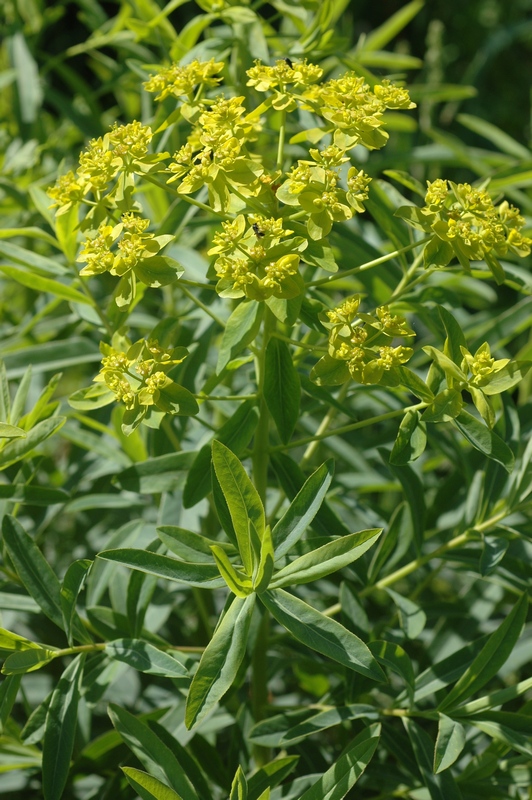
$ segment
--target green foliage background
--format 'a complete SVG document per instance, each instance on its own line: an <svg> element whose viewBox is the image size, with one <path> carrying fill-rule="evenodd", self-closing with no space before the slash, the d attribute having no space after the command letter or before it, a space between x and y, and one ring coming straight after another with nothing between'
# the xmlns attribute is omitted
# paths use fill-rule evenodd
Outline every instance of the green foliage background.
<svg viewBox="0 0 532 800"><path fill-rule="evenodd" d="M302 403L292 443L313 438L327 410L343 434L285 449L292 431L272 431L267 506L278 520L302 483L329 457L336 459L336 474L323 505L293 555L300 557L362 529L384 529L379 542L353 564L296 587L295 595L366 642L388 681L380 683L306 647L280 625L278 607L268 598L272 619L256 616L240 638L246 646L221 703L192 731L184 726L186 695L201 654L212 636L228 592L143 576L120 548L170 547L176 526L224 543L213 503L193 494L210 469L210 440L213 433L248 465L254 400L204 404L203 428L180 417L124 437L120 407L87 412L69 407L68 396L91 382L99 367L100 320L78 295L80 284L60 275L62 290L34 282L65 262L49 242L56 226L45 189L72 167L89 138L104 135L115 120L149 119L154 110L152 97L140 89L145 65L165 63L173 37L201 12L193 2L182 5L145 35L159 6L151 0L61 3L9 0L3 6L0 87L0 174L1 348L13 404L40 426L33 441L11 439L1 453L0 511L19 520L4 524L0 604L3 628L24 638L0 638L1 656L22 659L0 686L0 798L29 798L238 798L305 798L528 798L532 781L531 631L525 601L530 588L530 378L500 397L495 430L508 447L497 453L492 439L475 449L448 423L430 426L429 446L421 459L407 436L407 457L389 463L406 399L385 386L316 387L308 377L320 353L297 353ZM344 3L328 43L317 40L308 60L321 62L340 54L340 64L406 80L419 109L396 123L387 147L371 154L364 168L387 188L355 227L338 226L331 239L342 268L379 258L411 242L408 226L391 213L405 201L419 203L414 191L384 173L406 171L421 183L441 177L472 183L490 176L494 196L504 195L524 212L528 231L532 212L529 72L532 43L531 5L528 1L414 4L417 14L376 49L364 51L364 39L408 4L387 1ZM530 361L531 283L528 258L505 264L506 278L499 286L477 265L472 276L453 265L404 296L401 312L415 317L420 344L440 348L461 336L436 305L452 309L472 353L486 340L498 357ZM179 369L179 383L196 393L213 372L221 343L220 330L193 299L166 287L148 291L130 321L140 337L168 317L174 346L200 345ZM356 292L384 304L412 262L409 253L337 282L330 304ZM205 279L207 233L202 215L191 217L173 254L193 280ZM243 27L237 24L225 57L240 84L255 54ZM154 225L173 233L188 206L181 202L172 217L164 191L145 196ZM107 274L93 284L97 306L106 307L115 284ZM243 377L224 385L231 397L256 391L244 364ZM280 1L258 8L276 31L286 10ZM272 60L298 37L294 32L272 40ZM419 348L415 368L424 375L429 361ZM121 564L96 559L97 552L112 550ZM195 298L210 307L214 293L200 290ZM20 268L31 277L13 281ZM315 12L320 3L300 3Z"/></svg>

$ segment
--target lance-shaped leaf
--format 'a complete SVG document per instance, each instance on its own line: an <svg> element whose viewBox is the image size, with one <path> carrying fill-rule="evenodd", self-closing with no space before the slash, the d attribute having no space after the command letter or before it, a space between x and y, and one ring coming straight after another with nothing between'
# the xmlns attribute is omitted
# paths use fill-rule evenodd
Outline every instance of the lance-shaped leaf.
<svg viewBox="0 0 532 800"><path fill-rule="evenodd" d="M84 632L76 611L76 601L85 581L88 572L93 562L87 559L74 561L67 570L60 591L60 601L64 624L64 629L70 646L73 646L73 628L76 617L78 622L77 630ZM87 632L84 639L87 644L93 641Z"/></svg>
<svg viewBox="0 0 532 800"><path fill-rule="evenodd" d="M2 673L7 675L20 674L24 674L38 669L51 661L57 655L57 651L52 649L39 647L16 652L7 657L2 668Z"/></svg>
<svg viewBox="0 0 532 800"><path fill-rule="evenodd" d="M370 529L336 539L296 559L276 573L270 584L272 589L290 585L302 584L318 579L349 565L360 557L374 544L383 529Z"/></svg>
<svg viewBox="0 0 532 800"><path fill-rule="evenodd" d="M345 628L341 624L317 611L301 600L281 589L277 589L263 593L260 598L277 621L291 633L296 639L312 649L336 661L341 664L374 680L385 681L385 676L369 649L359 638Z"/></svg>
<svg viewBox="0 0 532 800"><path fill-rule="evenodd" d="M395 442L390 457L390 462L397 465L403 465L415 460L424 452L427 443L426 428L419 411L408 410L400 424Z"/></svg>
<svg viewBox="0 0 532 800"><path fill-rule="evenodd" d="M185 721L188 728L199 722L223 696L232 684L245 654L249 627L256 595L252 594L244 599L236 597L220 621L203 655L190 687L187 703Z"/></svg>
<svg viewBox="0 0 532 800"><path fill-rule="evenodd" d="M263 796L265 792L272 789L283 781L293 770L299 760L299 756L294 756L280 757L266 764L260 769L255 772L248 780L248 794L249 800L260 800Z"/></svg>
<svg viewBox="0 0 532 800"><path fill-rule="evenodd" d="M256 592L260 593L269 587L274 568L274 550L271 529L268 524L265 529L260 548L259 562L253 582L253 587Z"/></svg>
<svg viewBox="0 0 532 800"><path fill-rule="evenodd" d="M387 588L387 591L394 601L399 611L400 624L406 635L409 639L416 639L420 634L424 628L426 623L426 615L422 608L408 598L406 598L393 590Z"/></svg>
<svg viewBox="0 0 532 800"><path fill-rule="evenodd" d="M512 471L515 461L513 453L506 443L492 430L466 411L461 411L454 421L454 423L466 439L478 450L491 459L501 464L508 472Z"/></svg>
<svg viewBox="0 0 532 800"><path fill-rule="evenodd" d="M18 575L28 592L38 604L43 612L50 619L59 627L63 628L63 619L60 595L60 585L59 581L34 541L22 527L18 520L11 516L5 516L2 527L4 542L9 556L13 563Z"/></svg>
<svg viewBox="0 0 532 800"><path fill-rule="evenodd" d="M68 666L54 689L47 712L43 745L42 770L42 787L45 800L60 800L67 780L74 744L79 696L79 686L83 668L83 655L78 655Z"/></svg>
<svg viewBox="0 0 532 800"><path fill-rule="evenodd" d="M211 545L211 550L220 574L231 591L238 597L244 598L251 594L253 590L253 585L251 579L232 565L225 551L220 547L216 545Z"/></svg>
<svg viewBox="0 0 532 800"><path fill-rule="evenodd" d="M275 550L276 559L284 556L301 537L316 515L325 497L334 473L334 462L330 460L319 467L305 482L283 516L274 527L272 534Z"/></svg>
<svg viewBox="0 0 532 800"><path fill-rule="evenodd" d="M276 338L272 338L267 345L265 357L264 388L264 397L282 442L286 443L290 440L299 416L299 412L301 389L300 379L287 344Z"/></svg>
<svg viewBox="0 0 532 800"><path fill-rule="evenodd" d="M104 551L98 554L98 558L119 563L133 569L173 581L204 588L222 588L225 584L214 564L196 563L188 563L160 554L133 548L120 549Z"/></svg>
<svg viewBox="0 0 532 800"><path fill-rule="evenodd" d="M123 662L144 673L173 678L179 678L188 677L188 672L185 666L175 658L146 642L136 639L119 639L106 644L105 651L111 658Z"/></svg>
<svg viewBox="0 0 532 800"><path fill-rule="evenodd" d="M18 427L0 421L0 438L6 438L10 439L15 438L25 438L27 434L26 435L26 431Z"/></svg>
<svg viewBox="0 0 532 800"><path fill-rule="evenodd" d="M252 574L253 567L252 554L252 546L250 536L250 523L254 526L260 541L263 537L265 525L264 509L257 491L251 482L238 458L227 447L214 439L212 447L212 456L215 472L228 506L244 568L248 575Z"/></svg>
<svg viewBox="0 0 532 800"><path fill-rule="evenodd" d="M492 711L470 717L469 722L497 741L502 742L506 745L531 758L532 754L532 718L527 714L496 711Z"/></svg>
<svg viewBox="0 0 532 800"><path fill-rule="evenodd" d="M216 372L220 374L229 361L237 355L249 344L253 341L260 327L262 317L263 305L255 301L245 301L238 304L228 319L223 333L219 351Z"/></svg>
<svg viewBox="0 0 532 800"><path fill-rule="evenodd" d="M111 704L109 710L109 715L114 726L124 741L137 757L143 766L147 769L157 778L176 788L183 800L196 800L197 797L189 780L178 760L172 751L146 723L119 706Z"/></svg>
<svg viewBox="0 0 532 800"><path fill-rule="evenodd" d="M305 709L301 711L288 711L268 718L256 724L252 729L249 735L250 740L265 747L284 747L295 744L314 734L320 733L347 720L362 719L373 721L378 721L378 712L374 706L362 704L353 704L348 706L332 708L324 711L317 712L311 709Z"/></svg>
<svg viewBox="0 0 532 800"><path fill-rule="evenodd" d="M465 744L465 732L463 726L457 721L450 718L443 714L440 714L437 739L436 742L434 756L434 773L437 774L447 769L456 761L463 749Z"/></svg>
<svg viewBox="0 0 532 800"><path fill-rule="evenodd" d="M301 795L300 800L342 800L365 770L375 752L379 741L381 728L380 724L372 724L358 735L347 750L324 774L320 779Z"/></svg>
<svg viewBox="0 0 532 800"><path fill-rule="evenodd" d="M406 683L409 696L413 700L415 678L414 671L410 657L400 645L390 642L382 640L378 640L369 643L369 648L380 664L387 667L400 676Z"/></svg>
<svg viewBox="0 0 532 800"><path fill-rule="evenodd" d="M19 438L11 440L3 449L0 455L0 469L4 469L22 459L32 451L42 442L51 436L63 426L66 420L66 417L51 417L36 424L27 434L25 438Z"/></svg>
<svg viewBox="0 0 532 800"><path fill-rule="evenodd" d="M448 378L454 379L461 383L467 383L467 376L462 371L457 364L441 351L431 346L426 346L422 349L442 368Z"/></svg>
<svg viewBox="0 0 532 800"><path fill-rule="evenodd" d="M157 779L142 771L134 768L126 767L121 767L130 785L138 794L144 800L183 800L179 794Z"/></svg>
<svg viewBox="0 0 532 800"><path fill-rule="evenodd" d="M239 766L232 783L229 800L247 800L248 796L248 787L246 778L241 766Z"/></svg>
<svg viewBox="0 0 532 800"><path fill-rule="evenodd" d="M207 563L212 564L212 554L211 550L212 540L197 533L175 526L160 526L156 531L159 538L166 546L170 551L184 561L199 563ZM216 542L216 545L228 553L236 554L235 549L231 545L221 542Z"/></svg>
<svg viewBox="0 0 532 800"><path fill-rule="evenodd" d="M497 629L489 638L480 652L439 706L439 711L446 711L452 709L471 696L486 684L490 679L494 677L509 657L519 637L526 618L528 603L527 595L523 594L510 613Z"/></svg>
<svg viewBox="0 0 532 800"><path fill-rule="evenodd" d="M528 361L524 362L511 362L496 372L492 376L488 376L488 383L482 386L482 391L487 395L492 395L513 389L527 374L532 366L532 362Z"/></svg>
<svg viewBox="0 0 532 800"><path fill-rule="evenodd" d="M11 652L12 651L20 651L35 648L40 648L39 644L35 643L28 639L3 628L0 628L0 655L4 655L3 651Z"/></svg>
<svg viewBox="0 0 532 800"><path fill-rule="evenodd" d="M402 721L407 731L422 779L429 792L431 800L462 800L462 795L450 772L446 771L435 776L433 769L433 759L434 745L428 734L416 722L403 716Z"/></svg>

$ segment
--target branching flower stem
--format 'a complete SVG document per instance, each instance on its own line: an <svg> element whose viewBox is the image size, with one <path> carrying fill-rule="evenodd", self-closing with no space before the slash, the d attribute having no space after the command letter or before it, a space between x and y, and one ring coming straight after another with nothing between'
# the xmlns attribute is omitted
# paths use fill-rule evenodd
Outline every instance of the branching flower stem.
<svg viewBox="0 0 532 800"><path fill-rule="evenodd" d="M348 270L342 270L327 277L307 284L308 287L322 286L329 283L340 280L347 276L357 274L389 261L401 255L427 243L432 237L429 236L422 239L397 250L395 250L385 255Z"/></svg>

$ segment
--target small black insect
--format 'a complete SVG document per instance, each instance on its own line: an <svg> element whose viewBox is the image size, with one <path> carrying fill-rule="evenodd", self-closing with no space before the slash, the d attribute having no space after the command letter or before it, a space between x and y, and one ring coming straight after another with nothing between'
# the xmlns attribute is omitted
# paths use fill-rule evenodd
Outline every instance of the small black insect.
<svg viewBox="0 0 532 800"><path fill-rule="evenodd" d="M286 57L283 59L290 69L293 69L293 64L290 58Z"/></svg>
<svg viewBox="0 0 532 800"><path fill-rule="evenodd" d="M252 226L254 232L257 237L257 238L261 238L265 236L264 232L260 230L259 225L255 222Z"/></svg>

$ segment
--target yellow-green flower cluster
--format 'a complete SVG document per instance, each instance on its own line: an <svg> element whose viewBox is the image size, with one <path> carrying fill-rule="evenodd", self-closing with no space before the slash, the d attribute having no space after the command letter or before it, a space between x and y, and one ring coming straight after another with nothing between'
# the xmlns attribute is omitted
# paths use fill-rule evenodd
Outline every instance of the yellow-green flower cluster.
<svg viewBox="0 0 532 800"><path fill-rule="evenodd" d="M254 136L255 124L244 117L245 108L242 104L243 97L226 98L221 97L212 103L211 108L200 115L197 126L192 132L186 144L175 153L167 170L173 175L169 178L168 183L180 180L177 190L180 194L191 194L206 185L208 189L210 202L215 211L226 211L231 201L231 192L236 190L240 194L246 197L256 196L260 192L262 185L259 180L264 170L260 161L250 156L245 146Z"/></svg>
<svg viewBox="0 0 532 800"><path fill-rule="evenodd" d="M119 223L113 226L104 222L99 225L96 234L87 239L84 243L77 260L81 262L86 262L86 266L81 269L80 276L92 276L108 271L113 275L121 277L134 268L143 260L152 258L162 248L175 238L171 235L157 236L147 232L150 221L140 217L131 212L123 214ZM116 243L116 250L111 250Z"/></svg>
<svg viewBox="0 0 532 800"><path fill-rule="evenodd" d="M216 62L213 57L210 61L202 62L195 60L185 65L172 64L162 69L143 84L145 90L149 92L158 93L155 99L161 101L171 96L177 99L186 97L192 100L197 86L208 87L217 86L222 79L219 75L224 66L224 62Z"/></svg>
<svg viewBox="0 0 532 800"><path fill-rule="evenodd" d="M303 89L320 80L323 74L323 69L316 65L307 63L306 59L300 62L293 62L289 57L281 60L277 60L274 66L264 65L260 60L256 60L254 67L247 70L248 80L247 85L253 87L260 92L272 91L271 104L277 110L293 111L297 106L297 89Z"/></svg>
<svg viewBox="0 0 532 800"><path fill-rule="evenodd" d="M100 348L103 354L101 370L94 380L96 383L105 384L116 400L124 404L126 408L125 423L129 433L143 420L159 423L164 413L191 415L197 413L198 407L192 394L174 382L168 375L171 369L182 362L188 354L187 348L182 347L166 349L155 339L142 339L131 345L127 340L115 341L113 347L102 342Z"/></svg>
<svg viewBox="0 0 532 800"><path fill-rule="evenodd" d="M287 299L300 295L305 286L298 270L303 251L308 245L303 237L291 237L293 231L283 228L283 219L267 218L260 215L250 215L247 220L243 215L238 215L234 221L222 223L222 231L215 234L209 255L217 255L214 268L219 279L217 289L221 296L234 298L246 296L251 299L261 301L273 296Z"/></svg>
<svg viewBox="0 0 532 800"><path fill-rule="evenodd" d="M54 186L48 190L48 194L54 201L53 206L57 207L59 213L68 210L74 202L80 202L90 191L99 200L105 192L115 193L117 200L121 200L126 186L134 174L141 175L160 168L159 164L167 154L149 154L149 147L153 134L151 128L136 121L123 125L115 124L110 132L101 137L91 140L79 158L79 166L75 175L72 171L58 178ZM121 176L113 188L110 184Z"/></svg>
<svg viewBox="0 0 532 800"><path fill-rule="evenodd" d="M403 317L393 314L387 306L378 307L374 315L359 312L360 296L355 296L347 299L337 307L321 315L322 322L329 331L328 355L324 356L313 369L311 377L319 383L342 383L351 378L362 384L375 384L381 382L387 374L387 382L394 381L393 369L402 366L411 358L413 351L410 347L392 344L396 337L411 338L414 334Z"/></svg>
<svg viewBox="0 0 532 800"><path fill-rule="evenodd" d="M277 199L286 204L299 206L308 213L307 229L310 237L316 241L328 235L334 222L352 218L353 214L364 211L363 201L368 197L368 188L371 178L356 167L351 167L347 174L347 192L341 188L339 166L346 160L345 150L332 145L321 151L314 149L310 150L313 161L299 160L289 173L286 180L277 192Z"/></svg>
<svg viewBox="0 0 532 800"><path fill-rule="evenodd" d="M467 183L459 184L439 179L427 184L424 208L408 207L399 210L400 215L413 226L425 231L434 233L434 238L426 246L424 256L426 266L446 266L455 256L465 269L469 269L469 262L485 260L497 279L505 277L497 258L513 253L521 257L529 255L532 248L532 239L520 232L526 222L517 208L504 201L496 206L486 188L476 188Z"/></svg>
<svg viewBox="0 0 532 800"><path fill-rule="evenodd" d="M387 109L409 109L416 106L411 101L407 90L386 80L371 88L360 75L350 72L339 77L309 88L303 94L303 106L311 110L327 122L322 134L331 133L335 144L342 149L350 149L359 144L369 149L378 149L385 145L389 135L383 128L385 121L383 117Z"/></svg>

